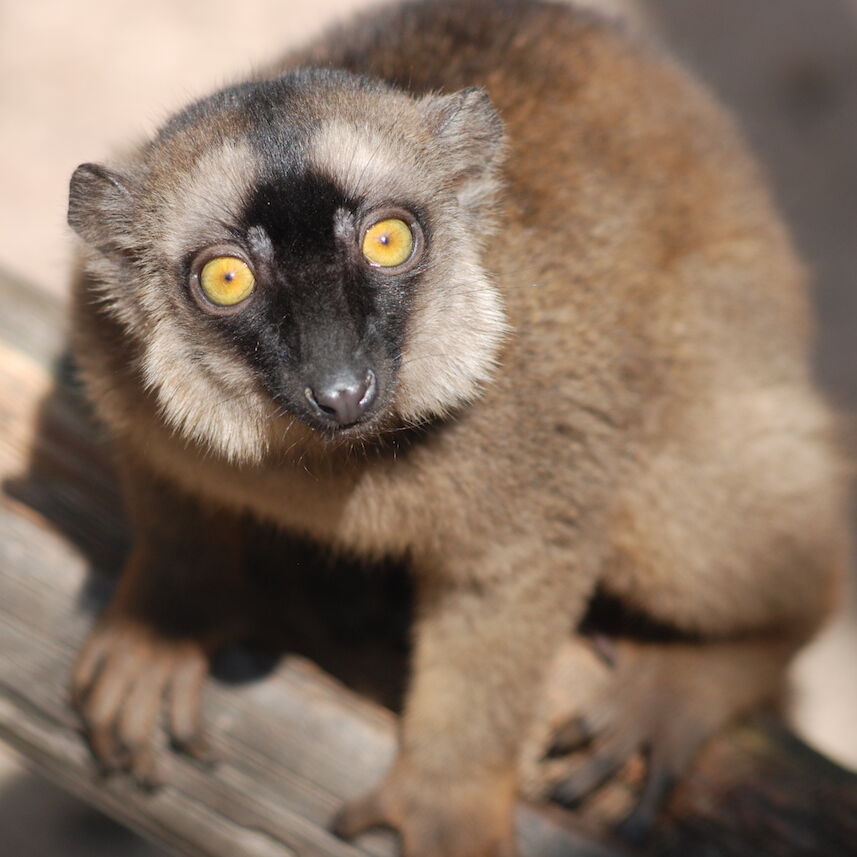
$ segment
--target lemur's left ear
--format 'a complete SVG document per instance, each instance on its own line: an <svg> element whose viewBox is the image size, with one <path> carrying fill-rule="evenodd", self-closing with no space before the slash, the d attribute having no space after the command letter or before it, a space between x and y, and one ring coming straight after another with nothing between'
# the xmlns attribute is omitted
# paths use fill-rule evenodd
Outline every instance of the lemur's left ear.
<svg viewBox="0 0 857 857"><path fill-rule="evenodd" d="M496 171L502 161L504 149L504 125L486 90L480 87L473 87L448 95L430 95L421 100L420 107L430 130L448 154L458 186L458 194L463 206L474 208L490 201L497 188Z"/></svg>

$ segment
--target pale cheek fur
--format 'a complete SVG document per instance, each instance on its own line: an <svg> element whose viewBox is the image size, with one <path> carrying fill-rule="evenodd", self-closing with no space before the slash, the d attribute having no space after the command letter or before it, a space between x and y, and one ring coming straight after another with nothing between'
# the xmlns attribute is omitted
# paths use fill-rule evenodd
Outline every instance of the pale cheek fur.
<svg viewBox="0 0 857 857"><path fill-rule="evenodd" d="M394 408L401 419L417 421L446 413L476 398L491 376L507 329L502 299L480 263L478 245L468 240L450 246L430 274L433 281L418 292L410 318ZM178 434L234 462L259 462L266 454L273 423L279 419L266 395L255 390L248 369L210 343L201 351L186 345L187 337L173 317L175 309L165 287L144 290L145 311L152 324L143 359L145 386L155 392L164 421ZM164 216L158 253L172 259L197 249L202 239L250 190L257 177L251 154L243 144L229 142L204 155L175 190L191 204L179 211L172 206ZM356 197L370 189L374 196L395 198L414 189L413 175L436 179L431 165L415 163L415 154L376 134L370 136L353 125L337 119L324 125L313 139L312 158L315 167L328 173ZM493 188L463 189L462 210L474 194L481 201Z"/></svg>
<svg viewBox="0 0 857 857"><path fill-rule="evenodd" d="M154 329L146 344L143 360L144 381L147 388L155 392L163 419L175 432L230 461L252 463L260 460L267 449L267 427L274 416L271 403L257 392L243 367L229 367L235 362L226 355L209 350L206 361L195 363L185 346L186 338L174 322L164 319ZM218 364L216 371L205 364L213 361Z"/></svg>
<svg viewBox="0 0 857 857"><path fill-rule="evenodd" d="M188 334L176 319L171 281L138 292L150 326L142 362L145 386L155 393L164 422L182 436L231 461L257 462L267 450L266 425L272 417L272 405L257 391L249 369L209 340L201 348L188 340ZM152 264L157 265L159 258L176 259L224 239L221 223L235 218L257 178L256 160L246 143L228 141L201 156L192 169L170 189L170 197L185 200L186 205L165 205L153 212L161 238L156 247Z"/></svg>
<svg viewBox="0 0 857 857"><path fill-rule="evenodd" d="M478 396L483 385L488 382L495 368L502 343L508 331L501 296L482 267L474 249L463 247L458 250L455 263L442 265L433 274L436 283L425 283L417 297L409 320L408 334L401 366L395 409L404 420L419 420L435 415L442 415Z"/></svg>

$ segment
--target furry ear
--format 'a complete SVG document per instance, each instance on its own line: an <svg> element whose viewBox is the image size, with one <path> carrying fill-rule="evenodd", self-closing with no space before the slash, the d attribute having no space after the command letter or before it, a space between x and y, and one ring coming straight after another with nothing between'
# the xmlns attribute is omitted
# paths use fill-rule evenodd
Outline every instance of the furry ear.
<svg viewBox="0 0 857 857"><path fill-rule="evenodd" d="M87 163L78 166L71 177L67 220L72 229L87 243L96 248L106 256L114 258L126 254L130 248L128 239L129 227L132 221L134 202L130 181L117 173L96 164Z"/></svg>
<svg viewBox="0 0 857 857"><path fill-rule="evenodd" d="M486 91L480 87L473 87L448 95L433 95L423 98L420 105L430 130L447 152L458 187L458 195L463 206L472 209L488 203L497 189L496 172L502 162L504 151L504 125Z"/></svg>

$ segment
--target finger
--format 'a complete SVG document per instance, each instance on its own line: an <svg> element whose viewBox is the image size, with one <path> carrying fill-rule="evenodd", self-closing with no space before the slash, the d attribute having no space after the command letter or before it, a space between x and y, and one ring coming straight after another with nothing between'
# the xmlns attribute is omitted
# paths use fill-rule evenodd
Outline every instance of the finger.
<svg viewBox="0 0 857 857"><path fill-rule="evenodd" d="M569 776L553 790L552 797L560 803L567 806L573 806L601 786L624 766L631 756L641 748L645 734L639 730L639 724L624 724L623 727L596 742L590 754L580 765L573 769Z"/></svg>
<svg viewBox="0 0 857 857"><path fill-rule="evenodd" d="M91 688L100 669L109 653L112 640L112 635L107 632L96 631L89 638L80 652L73 667L71 683L72 700L77 707L82 704Z"/></svg>
<svg viewBox="0 0 857 857"><path fill-rule="evenodd" d="M695 757L707 733L696 721L685 717L670 720L669 725L650 738L650 749L648 754L645 778L635 810L617 828L617 833L631 843L641 844L647 839L653 828L659 812L676 782L680 779Z"/></svg>
<svg viewBox="0 0 857 857"><path fill-rule="evenodd" d="M555 733L553 740L544 758L553 758L564 755L584 747L600 736L614 730L618 716L614 698L616 686L611 684L601 698L585 713L572 718Z"/></svg>
<svg viewBox="0 0 857 857"><path fill-rule="evenodd" d="M584 716L578 716L571 719L555 733L554 737L543 758L548 759L566 755L588 744L597 736L597 732L592 722Z"/></svg>
<svg viewBox="0 0 857 857"><path fill-rule="evenodd" d="M87 729L88 739L94 755L104 765L109 768L123 767L120 751L116 738L116 720L122 705L136 676L136 660L127 647L108 656L81 712Z"/></svg>
<svg viewBox="0 0 857 857"><path fill-rule="evenodd" d="M165 785L166 781L155 748L152 744L145 744L134 751L129 764L129 771L135 782L140 788L148 792L153 792Z"/></svg>
<svg viewBox="0 0 857 857"><path fill-rule="evenodd" d="M567 807L574 807L585 797L602 785L622 767L626 759L616 754L609 752L599 752L576 768L564 781L555 786L551 793L551 799Z"/></svg>
<svg viewBox="0 0 857 857"><path fill-rule="evenodd" d="M159 785L161 781L157 774L154 743L159 715L168 678L168 661L163 658L158 658L144 666L122 707L117 726L117 738L130 755L129 769L140 785L149 788Z"/></svg>
<svg viewBox="0 0 857 857"><path fill-rule="evenodd" d="M208 662L194 650L180 653L176 657L170 683L169 704L169 730L174 745L183 752L201 761L212 761L211 749L204 734L202 723L202 696L208 672Z"/></svg>

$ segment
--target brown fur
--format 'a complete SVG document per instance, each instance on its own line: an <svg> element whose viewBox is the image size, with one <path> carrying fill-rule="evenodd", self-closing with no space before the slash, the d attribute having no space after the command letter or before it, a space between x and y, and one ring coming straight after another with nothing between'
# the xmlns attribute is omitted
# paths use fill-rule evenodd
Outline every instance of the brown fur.
<svg viewBox="0 0 857 857"><path fill-rule="evenodd" d="M312 151L316 164L350 182L433 182L432 158L407 156L430 92L485 86L506 127L505 161L457 188L458 207L479 223L473 242L454 245L411 316L399 392L381 435L336 444L280 413L218 345L190 355L184 313L159 286L134 305L115 291L116 247L87 250L87 273L75 287L77 351L92 398L130 467L129 490L154 478L175 522L201 513L180 508L245 511L349 553L410 557L420 592L413 677L403 724L400 757L386 785L344 816L340 828L349 834L380 820L399 826L411 857L508 854L517 759L551 658L598 588L658 621L698 639L730 642L665 651L675 677L640 744L662 734L664 713L686 702L688 739L675 752L677 770L709 732L770 694L792 652L816 627L831 602L831 580L846 562L845 490L830 411L812 388L808 366L811 324L803 271L741 137L709 96L674 66L596 19L557 4L468 1L409 5L371 13L288 59L284 67L328 65L384 79L424 100L369 95L329 102ZM148 164L138 232L161 236L167 215L172 248L159 238L157 261L174 257L186 239L198 247L205 222L188 224L168 200L186 191L226 207L254 181L252 163L230 143L230 116L181 129ZM160 499L138 509L136 534L151 558L132 562L127 573L145 581L147 611L136 596L110 612L108 623L127 613L156 627L162 590L199 613L223 580L207 574L204 589L192 585L205 562L192 546L182 548L192 570L163 570ZM454 115L438 121L436 134L458 133ZM436 419L429 429L399 431L415 420ZM111 718L89 714L95 732L111 726ZM643 673L659 688L664 671L654 665ZM155 252L140 267L144 281L156 265ZM129 176L143 169L134 158L120 168ZM630 707L650 696L629 690ZM621 710L621 685L609 704ZM716 714L699 701L720 700ZM699 674L706 660L723 665Z"/></svg>

